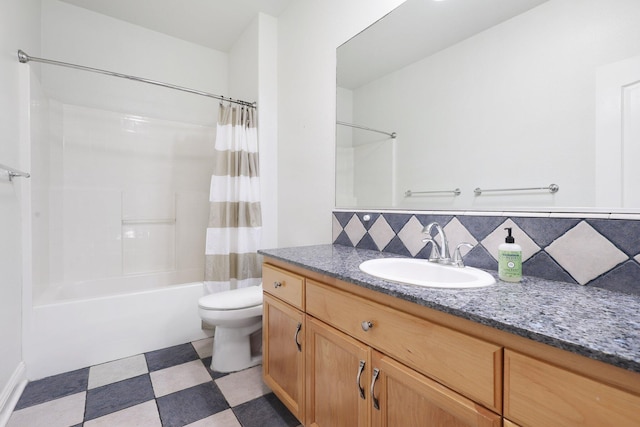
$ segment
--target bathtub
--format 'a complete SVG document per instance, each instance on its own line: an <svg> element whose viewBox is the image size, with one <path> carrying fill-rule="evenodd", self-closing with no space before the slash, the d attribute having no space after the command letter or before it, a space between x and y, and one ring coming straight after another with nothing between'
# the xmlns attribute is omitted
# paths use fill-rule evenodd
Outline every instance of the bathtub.
<svg viewBox="0 0 640 427"><path fill-rule="evenodd" d="M203 282L192 282L174 285L164 284L166 277L136 276L51 287L33 303L30 319L25 323L25 356L30 380L41 378L191 341L206 338L213 333L209 330L202 330L197 305L198 298L203 295Z"/></svg>

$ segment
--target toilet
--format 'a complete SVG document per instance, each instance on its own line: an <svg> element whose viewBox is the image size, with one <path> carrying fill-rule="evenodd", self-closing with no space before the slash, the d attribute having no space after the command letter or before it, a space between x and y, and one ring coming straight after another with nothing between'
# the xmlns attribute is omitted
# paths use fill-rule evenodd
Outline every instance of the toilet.
<svg viewBox="0 0 640 427"><path fill-rule="evenodd" d="M198 300L199 314L205 323L215 326L211 367L215 371L224 373L238 371L260 364L262 360L262 355L252 355L251 346L251 335L261 329L263 304L262 285L214 293L204 296Z"/></svg>

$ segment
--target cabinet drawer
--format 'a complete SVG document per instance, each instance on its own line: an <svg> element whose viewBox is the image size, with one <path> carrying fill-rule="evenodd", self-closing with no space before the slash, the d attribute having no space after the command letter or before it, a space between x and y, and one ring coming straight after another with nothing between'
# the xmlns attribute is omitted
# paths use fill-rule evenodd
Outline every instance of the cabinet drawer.
<svg viewBox="0 0 640 427"><path fill-rule="evenodd" d="M570 426L584 426L588 427L613 426L620 427L640 425L640 397L590 379L566 370L509 350L505 350L505 416L524 427L529 426L551 425L559 427Z"/></svg>
<svg viewBox="0 0 640 427"><path fill-rule="evenodd" d="M268 293L300 309L304 309L304 277L264 263L262 276L263 280L263 290Z"/></svg>
<svg viewBox="0 0 640 427"><path fill-rule="evenodd" d="M427 321L394 309L312 281L307 279L306 288L306 308L307 313L335 327L445 385L497 412L502 411L502 348L498 346ZM365 331L362 325L363 322L370 322L371 326Z"/></svg>

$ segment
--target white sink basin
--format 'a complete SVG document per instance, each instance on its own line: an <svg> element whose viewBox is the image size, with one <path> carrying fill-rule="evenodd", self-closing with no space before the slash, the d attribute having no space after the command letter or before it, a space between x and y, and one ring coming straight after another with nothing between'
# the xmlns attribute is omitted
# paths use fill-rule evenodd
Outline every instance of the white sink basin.
<svg viewBox="0 0 640 427"><path fill-rule="evenodd" d="M384 258L365 261L358 266L362 271L373 276L390 281L427 287L444 288L473 288L489 286L495 283L494 277L484 271L471 267L458 267L442 265L422 259L402 258Z"/></svg>

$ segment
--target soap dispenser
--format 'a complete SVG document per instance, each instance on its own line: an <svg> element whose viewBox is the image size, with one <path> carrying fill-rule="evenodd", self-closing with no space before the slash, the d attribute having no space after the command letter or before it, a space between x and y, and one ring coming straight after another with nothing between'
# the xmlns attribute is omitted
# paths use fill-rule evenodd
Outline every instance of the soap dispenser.
<svg viewBox="0 0 640 427"><path fill-rule="evenodd" d="M498 260L499 264L498 269L499 278L504 281L513 282L519 282L522 277L522 250L520 245L516 244L513 236L512 235L512 228L509 227L505 229L508 233L504 243L499 245L498 250Z"/></svg>

